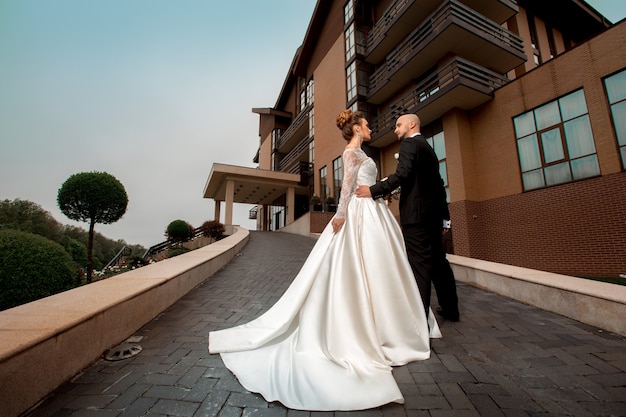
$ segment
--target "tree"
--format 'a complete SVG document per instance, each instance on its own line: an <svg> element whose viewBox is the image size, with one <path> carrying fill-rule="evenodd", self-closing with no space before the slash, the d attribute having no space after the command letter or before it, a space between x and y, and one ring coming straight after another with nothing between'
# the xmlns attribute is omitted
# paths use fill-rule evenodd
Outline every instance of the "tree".
<svg viewBox="0 0 626 417"><path fill-rule="evenodd" d="M12 201L5 199L0 202L0 228L18 230L40 235L57 242L61 239L63 229L61 225L54 219L50 213L45 210L39 205L31 201L16 199Z"/></svg>
<svg viewBox="0 0 626 417"><path fill-rule="evenodd" d="M78 221L84 221L89 223L89 234L87 250L87 283L91 282L93 263L92 253L93 247L94 227L96 223L108 224L116 222L125 214L128 203L128 197L124 187L115 177L105 172L94 172L77 173L69 177L58 191L57 202L61 211L70 219Z"/></svg>

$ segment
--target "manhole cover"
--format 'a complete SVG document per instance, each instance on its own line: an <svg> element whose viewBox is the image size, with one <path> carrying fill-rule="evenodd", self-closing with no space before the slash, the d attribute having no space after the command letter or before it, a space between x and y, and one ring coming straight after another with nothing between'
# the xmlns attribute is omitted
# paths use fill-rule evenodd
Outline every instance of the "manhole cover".
<svg viewBox="0 0 626 417"><path fill-rule="evenodd" d="M138 354L142 351L142 347L138 344L124 343L112 349L105 355L105 359L109 361L114 361L126 359L134 356Z"/></svg>

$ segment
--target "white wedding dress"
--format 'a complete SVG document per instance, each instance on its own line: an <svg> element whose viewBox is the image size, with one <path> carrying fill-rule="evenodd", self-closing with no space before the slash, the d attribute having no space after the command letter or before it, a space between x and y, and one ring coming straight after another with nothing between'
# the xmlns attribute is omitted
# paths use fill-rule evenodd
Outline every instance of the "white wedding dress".
<svg viewBox="0 0 626 417"><path fill-rule="evenodd" d="M376 164L360 149L346 149L343 155L344 179L337 215L346 219L341 231L334 235L331 223L323 231L300 271L282 297L265 313L248 324L209 333L209 352L221 354L223 361L248 391L260 393L268 401L278 401L292 409L325 411L368 409L392 402L403 403L404 399L392 374L392 367L430 358L430 337L442 337L431 311L428 320L407 258L399 225L383 199L358 198L353 195L357 185L374 185L377 173Z"/></svg>

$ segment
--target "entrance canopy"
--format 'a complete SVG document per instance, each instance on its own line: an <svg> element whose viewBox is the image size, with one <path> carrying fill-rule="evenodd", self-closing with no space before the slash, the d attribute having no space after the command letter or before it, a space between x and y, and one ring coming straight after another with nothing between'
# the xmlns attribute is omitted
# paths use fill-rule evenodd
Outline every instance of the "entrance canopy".
<svg viewBox="0 0 626 417"><path fill-rule="evenodd" d="M232 225L232 203L256 204L260 206L272 204L279 196L287 194L287 212L293 216L293 211L295 190L301 186L297 185L301 180L300 175L276 171L214 163L204 189L203 197L215 199L216 205L216 220L219 220L219 206L221 201L226 202L225 224Z"/></svg>

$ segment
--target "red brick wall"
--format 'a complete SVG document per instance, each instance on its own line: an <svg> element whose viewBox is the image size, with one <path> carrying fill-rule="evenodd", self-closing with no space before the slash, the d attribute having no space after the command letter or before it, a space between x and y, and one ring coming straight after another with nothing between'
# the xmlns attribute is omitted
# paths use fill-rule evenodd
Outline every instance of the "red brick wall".
<svg viewBox="0 0 626 417"><path fill-rule="evenodd" d="M599 177L481 202L469 201L454 202L450 206L453 222L455 254L501 263L575 276L615 276L626 273L626 172Z"/></svg>
<svg viewBox="0 0 626 417"><path fill-rule="evenodd" d="M310 233L321 233L326 226L330 221L335 214L334 212L321 212L312 211L310 214Z"/></svg>

